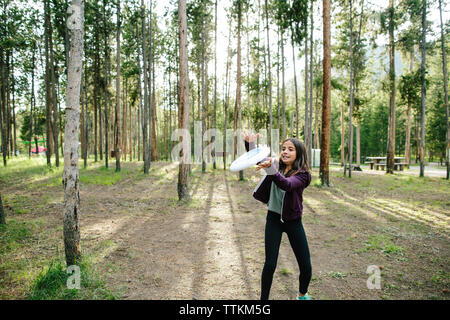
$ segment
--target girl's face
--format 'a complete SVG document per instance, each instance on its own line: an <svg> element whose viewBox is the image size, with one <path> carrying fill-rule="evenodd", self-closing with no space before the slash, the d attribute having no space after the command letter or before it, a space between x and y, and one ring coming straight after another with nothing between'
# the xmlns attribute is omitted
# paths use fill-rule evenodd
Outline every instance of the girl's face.
<svg viewBox="0 0 450 320"><path fill-rule="evenodd" d="M281 154L281 158L284 163L288 166L292 165L296 159L296 149L294 145L291 141L287 140L289 141L284 142L282 146Z"/></svg>

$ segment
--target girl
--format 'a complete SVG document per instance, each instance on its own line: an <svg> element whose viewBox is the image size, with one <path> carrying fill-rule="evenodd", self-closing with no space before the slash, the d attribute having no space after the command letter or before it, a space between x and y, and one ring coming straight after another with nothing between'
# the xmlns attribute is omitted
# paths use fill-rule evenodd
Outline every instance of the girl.
<svg viewBox="0 0 450 320"><path fill-rule="evenodd" d="M253 197L262 202L268 204L265 232L265 261L261 281L261 300L268 300L274 272L276 268L279 249L283 232L286 232L300 268L299 289L297 293L297 300L310 300L311 298L307 293L309 283L311 279L311 266L309 249L304 229L301 221L303 205L303 190L311 183L311 175L307 163L307 155L305 146L298 139L290 138L283 141L280 159L267 158L257 164L256 170L264 169L266 174L253 192ZM257 135L244 133L245 146L248 151L254 148Z"/></svg>

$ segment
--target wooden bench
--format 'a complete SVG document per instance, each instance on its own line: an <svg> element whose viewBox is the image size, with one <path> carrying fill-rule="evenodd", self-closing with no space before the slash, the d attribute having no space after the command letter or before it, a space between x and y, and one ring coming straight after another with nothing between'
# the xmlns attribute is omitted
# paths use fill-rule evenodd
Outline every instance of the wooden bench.
<svg viewBox="0 0 450 320"><path fill-rule="evenodd" d="M404 162L400 162L402 163L394 163L394 170L396 170L403 171L403 167L408 166L409 166L409 164Z"/></svg>
<svg viewBox="0 0 450 320"><path fill-rule="evenodd" d="M376 163L375 165L374 163L375 169L376 170L378 170L378 167L381 167L381 170L385 170L384 169L386 165L386 163Z"/></svg>
<svg viewBox="0 0 450 320"><path fill-rule="evenodd" d="M365 164L369 164L371 170L373 170L374 164L374 162L372 161L368 162L365 162Z"/></svg>

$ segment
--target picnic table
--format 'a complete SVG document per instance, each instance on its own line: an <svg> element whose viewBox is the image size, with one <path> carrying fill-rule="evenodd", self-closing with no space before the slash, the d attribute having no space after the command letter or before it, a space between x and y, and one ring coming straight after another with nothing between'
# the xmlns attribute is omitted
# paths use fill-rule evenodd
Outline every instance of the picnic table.
<svg viewBox="0 0 450 320"><path fill-rule="evenodd" d="M386 167L386 162L383 162L383 160L386 160L386 156L382 157L366 157L366 160L370 160L369 162L365 162L370 165L370 169L373 170L373 169L378 170L378 168L381 168L381 170L384 170L385 165ZM398 170L402 171L404 166L408 166L408 163L403 162L404 158L405 157L394 157L394 170Z"/></svg>

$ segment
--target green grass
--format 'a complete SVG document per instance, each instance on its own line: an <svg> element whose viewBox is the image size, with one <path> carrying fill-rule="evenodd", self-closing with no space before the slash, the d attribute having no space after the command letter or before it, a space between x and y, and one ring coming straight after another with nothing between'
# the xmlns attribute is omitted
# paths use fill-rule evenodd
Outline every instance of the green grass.
<svg viewBox="0 0 450 320"><path fill-rule="evenodd" d="M430 280L431 280L432 283L441 285L445 286L450 284L450 273L443 270L438 270L437 273L432 276Z"/></svg>
<svg viewBox="0 0 450 320"><path fill-rule="evenodd" d="M319 188L323 187L322 186L321 181L320 179L314 179L312 182L312 186Z"/></svg>
<svg viewBox="0 0 450 320"><path fill-rule="evenodd" d="M80 286L78 290L76 287L76 282L71 281L75 278L75 272L68 273L64 263L61 258L56 258L51 261L47 267L43 269L33 282L30 294L27 298L31 300L112 300L120 298L120 294L113 292L106 287L105 283L100 277L90 263L88 258L83 258L83 262L79 263L80 277Z"/></svg>
<svg viewBox="0 0 450 320"><path fill-rule="evenodd" d="M122 175L119 173L111 172L107 174L84 175L80 175L79 180L80 182L88 184L107 185L113 185L115 184L122 179Z"/></svg>
<svg viewBox="0 0 450 320"><path fill-rule="evenodd" d="M348 275L344 272L329 272L326 274L332 277L332 278L339 279L345 279L347 276Z"/></svg>
<svg viewBox="0 0 450 320"><path fill-rule="evenodd" d="M31 237L33 233L33 224L24 222L18 221L14 219L8 219L6 224L0 226L0 258L5 254L25 244Z"/></svg>
<svg viewBox="0 0 450 320"><path fill-rule="evenodd" d="M63 167L63 159L61 159L59 168L56 168L54 162L54 158L51 167L47 166L45 157L40 157L28 159L28 157L23 157L9 161L6 167L1 169L0 181L7 183L21 184L22 183L29 188L33 188L38 183L44 181L53 179L58 177L62 177Z"/></svg>
<svg viewBox="0 0 450 320"><path fill-rule="evenodd" d="M405 249L401 247L394 244L387 236L381 235L371 235L367 241L363 242L364 248L365 251L374 250L380 250L384 253L388 255L392 254L396 254L403 255Z"/></svg>
<svg viewBox="0 0 450 320"><path fill-rule="evenodd" d="M292 270L291 272L290 270L286 268L282 268L281 273L282 275L287 276L291 274L292 274Z"/></svg>

